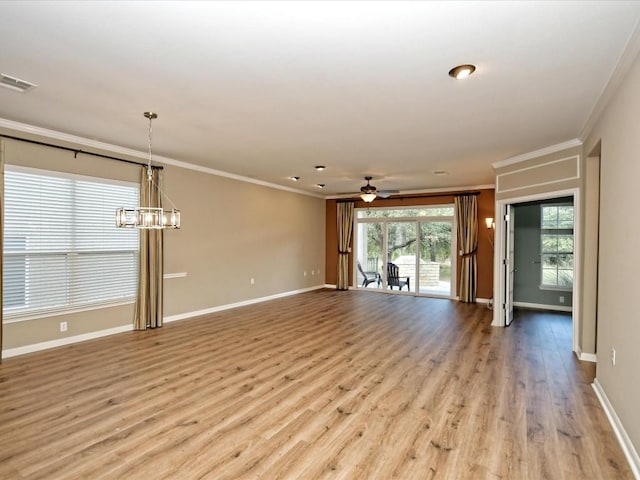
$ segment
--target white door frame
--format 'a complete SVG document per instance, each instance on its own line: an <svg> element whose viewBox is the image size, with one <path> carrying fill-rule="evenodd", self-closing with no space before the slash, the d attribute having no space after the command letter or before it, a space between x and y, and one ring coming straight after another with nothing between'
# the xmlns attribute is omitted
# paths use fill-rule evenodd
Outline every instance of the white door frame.
<svg viewBox="0 0 640 480"><path fill-rule="evenodd" d="M504 218L506 210L506 206L526 202L549 199L565 196L573 196L574 212L574 283L572 293L572 320L573 330L572 347L574 352L579 352L578 342L580 327L580 293L582 288L581 267L581 242L582 238L581 223L581 207L579 193L579 187L563 190L500 200L496 200L495 209L496 214L495 227L494 284L494 305L492 326L505 327L505 314L503 306L506 302L505 295L505 275L502 266L505 259L505 247L504 243L506 224Z"/></svg>

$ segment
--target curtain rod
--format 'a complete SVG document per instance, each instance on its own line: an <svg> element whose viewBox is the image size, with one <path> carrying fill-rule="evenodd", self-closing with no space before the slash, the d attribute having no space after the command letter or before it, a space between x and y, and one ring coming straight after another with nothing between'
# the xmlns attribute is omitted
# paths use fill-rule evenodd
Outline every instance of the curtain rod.
<svg viewBox="0 0 640 480"><path fill-rule="evenodd" d="M421 198L429 198L446 197L455 196L474 195L478 195L482 192L476 191L453 191L449 192L428 193L420 194L416 194L395 196L391 196L387 198L376 198L375 201L377 202L391 200L399 200ZM342 199L336 200L336 203L342 203L362 200L358 197L355 198L347 199Z"/></svg>
<svg viewBox="0 0 640 480"><path fill-rule="evenodd" d="M0 137L33 144L69 151L74 153L74 158L77 158L77 154L84 154L131 164L143 166L147 166L148 164L131 160L128 160L102 154L84 151L80 149L76 149L53 144L11 136L10 135L0 134ZM161 170L164 168L163 166L151 165L151 168Z"/></svg>

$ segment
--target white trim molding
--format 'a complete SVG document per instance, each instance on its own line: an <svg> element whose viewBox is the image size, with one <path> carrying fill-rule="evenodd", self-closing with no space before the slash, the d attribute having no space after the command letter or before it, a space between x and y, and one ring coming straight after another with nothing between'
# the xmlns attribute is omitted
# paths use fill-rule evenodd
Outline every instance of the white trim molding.
<svg viewBox="0 0 640 480"><path fill-rule="evenodd" d="M597 355L592 353L588 353L582 352L580 348L579 347L576 353L579 360L593 363L597 363Z"/></svg>
<svg viewBox="0 0 640 480"><path fill-rule="evenodd" d="M168 273L163 275L163 279L182 278L187 277L187 272L177 272L175 273Z"/></svg>
<svg viewBox="0 0 640 480"><path fill-rule="evenodd" d="M514 307L518 307L531 309L536 310L543 310L565 312L572 312L572 307L568 306L562 306L542 304L523 302L517 302L513 302Z"/></svg>
<svg viewBox="0 0 640 480"><path fill-rule="evenodd" d="M602 387L597 378L591 383L594 390L618 440L635 478L640 480L640 458L615 411Z"/></svg>
<svg viewBox="0 0 640 480"><path fill-rule="evenodd" d="M550 161L499 174L496 177L496 194L501 193L512 192L518 190L530 189L530 188L554 184L572 180L580 179L580 155L574 155L569 157ZM505 189L501 189L500 184L500 180L511 175L516 175L524 171L540 169L547 166L576 159L576 171L574 176L568 176L543 182L528 184Z"/></svg>
<svg viewBox="0 0 640 480"><path fill-rule="evenodd" d="M538 150L522 154L492 163L492 166L496 169L512 165L558 152L580 146L584 143L580 140L576 138L559 144L549 146Z"/></svg>
<svg viewBox="0 0 640 480"><path fill-rule="evenodd" d="M44 128L30 125L6 119L0 118L0 128L6 128L17 132L40 136L49 139L68 143L130 157L148 160L148 153L143 152L107 143L89 139ZM282 190L322 199L326 198L325 196L316 194L302 190L255 179L189 163L157 155L154 155L154 161L164 164L201 172L209 174L232 179L276 189Z"/></svg>

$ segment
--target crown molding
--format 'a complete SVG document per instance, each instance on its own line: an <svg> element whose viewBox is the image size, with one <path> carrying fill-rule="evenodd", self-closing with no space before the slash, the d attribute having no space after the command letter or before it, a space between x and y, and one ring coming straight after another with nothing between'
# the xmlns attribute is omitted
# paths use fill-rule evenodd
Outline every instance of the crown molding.
<svg viewBox="0 0 640 480"><path fill-rule="evenodd" d="M609 79L603 88L593 106L582 127L579 138L584 142L616 92L631 68L636 59L640 54L640 20L638 20L610 75Z"/></svg>
<svg viewBox="0 0 640 480"><path fill-rule="evenodd" d="M523 154L492 163L492 167L495 169L505 167L550 154L559 152L571 148L577 147L583 145L582 141L576 138L568 141Z"/></svg>
<svg viewBox="0 0 640 480"><path fill-rule="evenodd" d="M148 153L135 150L70 134L0 118L0 128L4 128L21 133L34 135L51 140L70 143L78 146L85 147L119 155L148 160ZM262 186L304 195L316 198L327 198L323 196L305 191L222 171L153 154L154 162L200 172Z"/></svg>

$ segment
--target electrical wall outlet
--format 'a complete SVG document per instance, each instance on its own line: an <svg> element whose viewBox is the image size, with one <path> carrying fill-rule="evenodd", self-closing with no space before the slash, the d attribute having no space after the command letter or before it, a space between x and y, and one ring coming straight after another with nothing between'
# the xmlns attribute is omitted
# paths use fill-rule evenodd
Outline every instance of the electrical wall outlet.
<svg viewBox="0 0 640 480"><path fill-rule="evenodd" d="M307 271L304 271L303 274L306 278L307 275Z"/></svg>
<svg viewBox="0 0 640 480"><path fill-rule="evenodd" d="M563 296L559 296L559 303L564 303L565 299L565 297Z"/></svg>
<svg viewBox="0 0 640 480"><path fill-rule="evenodd" d="M60 332L66 332L68 326L66 321L62 322L60 322Z"/></svg>
<svg viewBox="0 0 640 480"><path fill-rule="evenodd" d="M615 348L612 348L611 353L611 362L614 367L616 363L616 352Z"/></svg>
<svg viewBox="0 0 640 480"><path fill-rule="evenodd" d="M255 279L252 277L250 280L250 284L253 285L255 284Z"/></svg>

